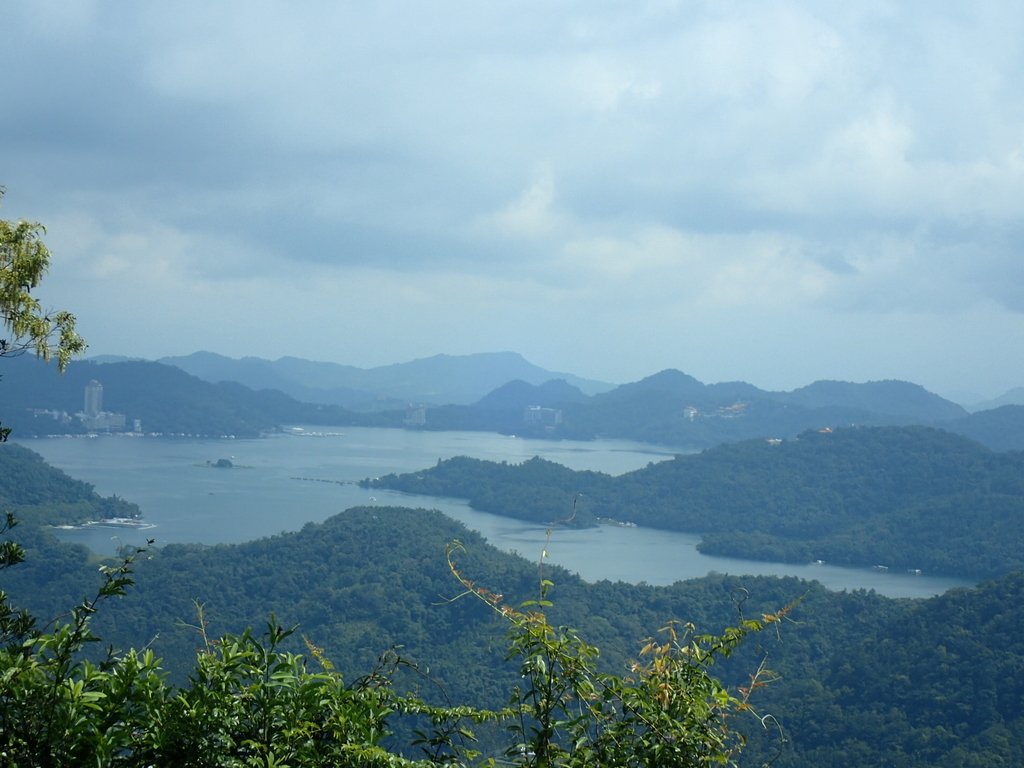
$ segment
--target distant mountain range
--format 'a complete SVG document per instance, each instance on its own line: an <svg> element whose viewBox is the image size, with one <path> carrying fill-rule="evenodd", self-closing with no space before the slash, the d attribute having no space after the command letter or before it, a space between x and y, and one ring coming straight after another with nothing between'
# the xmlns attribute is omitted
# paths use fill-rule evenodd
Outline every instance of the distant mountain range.
<svg viewBox="0 0 1024 768"><path fill-rule="evenodd" d="M1013 405L972 413L914 383L898 381L858 382L818 381L790 392L767 391L745 382L704 383L680 371L667 370L619 387L541 369L514 353L434 357L370 370L285 357L273 362L255 358L231 359L207 352L160 361L74 361L64 376L31 357L5 360L2 372L3 421L26 435L85 430L81 423L42 411L76 412L82 409L84 385L93 378L104 384L104 409L126 414L129 427L139 418L144 432L216 435L256 435L294 424L403 427L434 430L475 430L560 439L625 438L688 450L753 438L788 438L809 430L852 426L925 425L963 434L996 450L1024 449L1024 406Z"/></svg>
<svg viewBox="0 0 1024 768"><path fill-rule="evenodd" d="M610 390L615 385L539 368L513 352L484 353L461 356L439 355L408 362L367 369L344 365L286 357L273 361L252 357L234 359L208 352L198 352L187 356L162 358L158 362L177 367L208 382L233 381L254 389L276 389L302 402L336 405L361 411L403 408L411 403L430 405L467 405L474 402L514 379L537 385L555 379L563 380L588 395Z"/></svg>
<svg viewBox="0 0 1024 768"><path fill-rule="evenodd" d="M685 448L698 448L757 437L791 437L805 430L847 426L918 425L941 426L948 429L967 428L975 422L965 409L912 383L893 381L860 383L820 381L790 392L770 392L744 382L705 384L681 371L667 370L589 397L563 382L551 382L538 386L513 381L470 406L451 406L427 409L422 426L429 429L487 429L524 435L584 439L602 436L625 438ZM978 440L987 437L985 426L974 430ZM1012 440L1024 441L1014 433Z"/></svg>
<svg viewBox="0 0 1024 768"><path fill-rule="evenodd" d="M335 406L302 403L276 390L255 390L234 382L209 383L194 377L175 367L147 361L108 362L73 361L63 375L33 356L25 355L4 361L0 386L3 406L0 415L6 425L14 428L16 436L85 432L86 428L74 415L83 410L85 386L93 379L102 385L102 410L126 415L126 427L131 430L138 419L143 432L208 436L254 436L277 430L281 425L306 423L359 424L364 417Z"/></svg>
<svg viewBox="0 0 1024 768"><path fill-rule="evenodd" d="M1024 387L1015 387L1005 393L997 398L972 405L969 410L973 411L990 410L1009 405L1024 405Z"/></svg>

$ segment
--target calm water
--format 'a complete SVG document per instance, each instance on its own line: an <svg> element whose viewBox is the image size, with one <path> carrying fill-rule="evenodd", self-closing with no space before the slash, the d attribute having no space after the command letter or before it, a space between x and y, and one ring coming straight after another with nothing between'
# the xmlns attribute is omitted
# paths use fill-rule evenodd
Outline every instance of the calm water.
<svg viewBox="0 0 1024 768"><path fill-rule="evenodd" d="M29 440L21 441L72 476L92 483L102 495L116 494L139 505L154 528L144 532L111 528L61 533L65 538L86 544L98 552L111 553L121 544L140 544L150 536L160 545L183 542L234 543L299 529L307 522L319 522L351 506L371 504L437 508L483 534L491 544L536 560L546 548L550 560L592 581L604 579L659 585L716 572L747 575L789 575L818 580L831 589L872 589L889 596L925 597L968 583L959 580L823 566L767 563L706 556L696 551L697 536L638 528L603 527L585 530L556 530L548 543L544 528L470 509L464 501L361 489L355 483L363 478L419 470L456 455L517 463L537 455L572 468L619 474L670 458L672 452L640 443L616 440L550 442L475 432L427 432L349 427L342 432L310 427L305 436L287 435L245 440L167 439L118 436ZM229 458L237 468L229 470L209 468L206 463Z"/></svg>

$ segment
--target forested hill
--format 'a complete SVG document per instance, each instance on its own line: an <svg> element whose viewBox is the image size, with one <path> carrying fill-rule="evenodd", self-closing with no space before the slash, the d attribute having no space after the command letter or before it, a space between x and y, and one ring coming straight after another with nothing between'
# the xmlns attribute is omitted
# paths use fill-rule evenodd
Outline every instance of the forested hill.
<svg viewBox="0 0 1024 768"><path fill-rule="evenodd" d="M28 355L5 361L2 383L5 422L21 437L83 430L78 421L61 422L52 411L73 414L82 410L85 386L94 378L103 385L103 409L127 416L129 429L134 419L141 419L143 431L172 434L256 436L286 424L332 424L351 425L367 423L367 418L337 406L304 404L274 390L255 391L233 382L210 383L190 375L173 366L137 361L100 364L83 361L71 362L63 376L55 375L53 368Z"/></svg>
<svg viewBox="0 0 1024 768"><path fill-rule="evenodd" d="M758 715L772 715L786 730L784 745L754 717L734 723L755 740L740 764L756 767L772 757L779 768L951 765L1019 765L1021 760L1024 651L1019 606L1024 598L1024 579L1019 574L926 601L889 600L866 592L836 593L793 579L714 576L661 588L602 582L590 585L556 567L539 570L537 562L498 552L466 529L436 512L380 507L352 509L300 531L240 545L209 547L172 545L137 560L137 583L122 600L102 605L94 628L107 644L152 648L179 680L191 666L200 638L194 600L204 605L207 634L261 627L272 611L285 626L295 623L351 681L371 671L377 655L394 645L421 669L400 682L455 703L502 703L521 678L516 663L505 662L506 642L501 618L478 601L450 600L461 588L446 570L444 547L455 538L466 544L458 566L480 586L501 592L510 606L537 595L540 577L554 581L552 621L577 628L584 638L600 647L605 668L620 672L644 641L673 617L713 631L738 620L800 600L778 632L752 637L726 665L714 668L730 685L740 685L764 658L781 678L755 695ZM52 544L30 548L28 563L4 572L4 588L45 616L62 610L98 577L82 549ZM296 652L308 651L296 635ZM560 547L557 531L549 546Z"/></svg>
<svg viewBox="0 0 1024 768"><path fill-rule="evenodd" d="M1024 450L1024 405L1004 405L990 410L978 411L948 424L946 428L975 440L995 450Z"/></svg>
<svg viewBox="0 0 1024 768"><path fill-rule="evenodd" d="M571 519L570 525L591 525L603 518L647 526L703 534L702 551L743 558L797 562L825 561L852 566L874 566L971 577L997 576L1024 565L1024 452L995 453L963 437L926 427L876 427L805 433L795 440L775 441L758 440L726 445L656 464L617 478L591 472L576 472L537 458L516 466L456 457L424 471L366 481L369 485L416 493L466 498L479 510L540 522Z"/></svg>
<svg viewBox="0 0 1024 768"><path fill-rule="evenodd" d="M48 464L36 453L19 445L0 442L0 513L11 512L22 521L22 531L46 525L75 524L106 518L140 516L140 509L135 505L115 496L101 497L90 484L72 478L60 470Z"/></svg>
<svg viewBox="0 0 1024 768"><path fill-rule="evenodd" d="M668 370L589 398L563 382L550 382L542 387L519 382L500 388L471 406L445 406L426 409L424 428L489 430L526 436L569 439L626 438L690 450L755 438L789 438L811 429L857 426L914 425L935 426L969 436L997 450L1024 449L1024 407L1019 406L968 415L963 408L909 382L883 381L860 383L820 381L790 392L770 392L744 382L706 384L680 371Z"/></svg>

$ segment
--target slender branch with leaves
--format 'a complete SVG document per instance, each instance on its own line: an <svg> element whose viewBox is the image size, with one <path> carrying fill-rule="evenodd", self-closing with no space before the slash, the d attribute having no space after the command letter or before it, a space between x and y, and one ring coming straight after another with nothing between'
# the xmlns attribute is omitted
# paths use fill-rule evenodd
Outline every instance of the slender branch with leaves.
<svg viewBox="0 0 1024 768"><path fill-rule="evenodd" d="M742 736L731 727L732 718L741 713L752 712L751 694L774 678L762 664L745 687L734 695L709 672L718 659L729 656L747 635L778 623L789 613L791 606L756 620L748 619L718 635L698 634L694 625L671 621L660 630L661 639L649 638L624 676L598 670L599 649L586 643L573 628L551 626L544 611L553 606L548 594L554 583L542 577L538 597L513 608L505 603L502 595L479 585L462 573L455 559L464 548L457 540L447 548L448 568L464 589L451 600L470 598L480 600L509 623L509 658L519 659L523 684L513 692L509 707L516 715L509 726L514 739L505 756L518 765L544 768L604 765L629 766L698 766L730 764L744 744Z"/></svg>
<svg viewBox="0 0 1024 768"><path fill-rule="evenodd" d="M40 224L22 220L12 221L0 219L0 326L7 330L8 336L0 339L0 355L16 354L30 349L46 361L55 356L59 369L63 371L72 357L84 351L86 345L75 329L75 317L67 311L47 312L33 292L49 269L51 254L42 237L47 230ZM6 191L0 186L0 199Z"/></svg>

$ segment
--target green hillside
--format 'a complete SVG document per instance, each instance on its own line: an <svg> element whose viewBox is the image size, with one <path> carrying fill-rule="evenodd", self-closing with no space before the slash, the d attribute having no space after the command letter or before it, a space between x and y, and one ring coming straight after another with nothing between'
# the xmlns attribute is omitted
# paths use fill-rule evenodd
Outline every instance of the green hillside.
<svg viewBox="0 0 1024 768"><path fill-rule="evenodd" d="M456 554L459 571L489 595L501 592L501 604L513 607L539 596L542 580L550 580L548 617L553 627L571 627L601 651L596 664L607 673L625 673L644 642L673 618L714 632L790 605L792 609L776 629L749 637L729 659L720 659L713 672L736 694L762 664L771 669L773 682L755 692L756 717L741 712L731 723L751 739L739 765L816 766L967 766L1019 764L1024 726L1024 631L1017 607L1024 598L1024 575L1013 571L971 590L957 590L930 600L892 600L862 591L837 593L794 579L712 576L659 588L603 581L592 585L561 569L500 552L457 523L434 511L376 507L352 509L294 533L232 546L173 545L144 552L135 562L135 583L123 598L102 604L91 626L104 641L89 652L102 659L105 647L151 649L173 681L195 696L196 652L208 638L265 626L268 615L300 631L281 640L281 651L310 655L309 640L348 682L362 681L382 657L404 660L388 672L389 685L434 703L500 707L523 678L522 659L507 659L509 624L483 600L455 599L464 589L449 570L445 552L455 539L464 545ZM27 606L45 620L60 615L93 591L101 576L85 549L58 543L42 526L46 508L97 501L89 485L74 482L18 446L4 446L3 499L26 516L13 532L26 548L27 563L0 571L0 583L14 605ZM931 463L909 462L891 485L900 490L931 477L937 488L956 491L962 474L996 485L1001 458L975 446L928 430L869 431L870 441L856 433L814 437L774 470L794 472L815 454L827 457L809 475L829 471L834 485L858 480L842 471L856 444L865 462L883 446L932 457ZM509 742L504 728L495 724L476 727L486 752ZM411 748L411 723L397 714L389 720L395 739ZM754 493L756 476L768 487L776 480L753 464L739 486ZM535 469L559 481L572 474L541 462ZM634 484L643 473L687 471L658 464L625 479ZM784 447L739 446L754 455Z"/></svg>
<svg viewBox="0 0 1024 768"><path fill-rule="evenodd" d="M6 360L2 385L6 421L22 436L85 431L78 421L54 419L54 410L70 416L82 410L84 389L91 379L103 385L103 409L126 415L129 429L135 419L141 420L143 432L169 434L257 436L290 423L347 424L365 424L367 419L337 406L302 404L276 390L255 391L233 382L209 383L168 365L138 361L99 364L87 362L72 362L62 376L55 376L51 368L30 356Z"/></svg>
<svg viewBox="0 0 1024 768"><path fill-rule="evenodd" d="M802 562L821 560L855 566L874 566L973 577L992 577L1024 566L1024 543L1018 534L1024 521L1024 453L996 453L960 436L924 427L876 427L805 433L795 440L739 442L658 463L617 478L590 472L576 472L537 458L516 466L456 457L424 471L366 481L369 485L422 494L467 498L479 510L541 522L563 520L574 507L573 525L592 525L601 519L633 522L645 526L703 534L702 551L750 559Z"/></svg>

